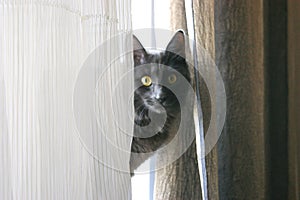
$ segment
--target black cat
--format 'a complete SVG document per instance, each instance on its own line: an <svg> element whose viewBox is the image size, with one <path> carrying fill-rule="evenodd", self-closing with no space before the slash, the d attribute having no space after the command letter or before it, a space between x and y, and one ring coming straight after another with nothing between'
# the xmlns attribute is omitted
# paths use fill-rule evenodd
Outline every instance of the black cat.
<svg viewBox="0 0 300 200"><path fill-rule="evenodd" d="M136 89L134 93L134 100L135 118L134 135L131 148L130 169L132 173L140 165L155 151L169 142L175 136L180 123L181 109L178 99L183 98L187 95L187 89L185 84L180 84L184 81L191 81L188 65L185 58L185 36L182 31L178 31L173 37L167 46L166 50L158 53L153 53L147 52L137 38L133 36L134 58L134 82ZM172 91L176 90L176 96Z"/></svg>

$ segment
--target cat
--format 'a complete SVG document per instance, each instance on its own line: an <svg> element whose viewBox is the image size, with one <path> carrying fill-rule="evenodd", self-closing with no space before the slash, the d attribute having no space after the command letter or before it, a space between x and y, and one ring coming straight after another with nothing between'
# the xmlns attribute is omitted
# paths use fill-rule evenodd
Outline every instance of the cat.
<svg viewBox="0 0 300 200"><path fill-rule="evenodd" d="M175 135L179 127L181 110L178 98L182 98L186 95L187 88L180 82L185 81L191 82L189 68L185 58L185 36L183 31L177 31L168 44L165 51L156 52L156 53L147 52L137 37L133 36L133 46L134 50L133 54L134 64L134 83L135 87L134 96L134 133L131 148L130 167L131 175L133 175L133 171L153 154L157 150L170 142ZM172 88L176 88L178 94L174 95ZM162 66L168 66L168 69Z"/></svg>

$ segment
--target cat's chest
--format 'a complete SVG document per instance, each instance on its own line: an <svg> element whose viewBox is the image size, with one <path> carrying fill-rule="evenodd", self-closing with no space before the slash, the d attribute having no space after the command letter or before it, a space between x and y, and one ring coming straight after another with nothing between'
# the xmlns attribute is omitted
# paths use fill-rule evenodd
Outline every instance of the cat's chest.
<svg viewBox="0 0 300 200"><path fill-rule="evenodd" d="M158 120L159 118L157 115L155 119L158 121L155 123L159 123L161 124L150 123L148 126L144 127L140 127L139 125L135 125L134 128L134 143L137 143L135 151L138 152L142 152L147 153L152 152L157 150L166 144L171 141L176 134L178 130L180 122L180 117L176 115L175 117L168 117L164 120L165 119Z"/></svg>

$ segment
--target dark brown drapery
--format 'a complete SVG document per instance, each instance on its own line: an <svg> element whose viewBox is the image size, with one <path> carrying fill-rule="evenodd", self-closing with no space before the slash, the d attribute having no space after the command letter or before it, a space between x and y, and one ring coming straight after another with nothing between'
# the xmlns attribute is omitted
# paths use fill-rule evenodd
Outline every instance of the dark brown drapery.
<svg viewBox="0 0 300 200"><path fill-rule="evenodd" d="M216 147L206 156L206 162L208 181L208 199L299 199L300 186L299 181L299 165L300 103L299 91L300 81L299 61L300 43L299 1L287 0L248 1L232 0L228 1L218 0L212 1L194 0L193 5L194 20L197 45L200 45L210 53L223 77L227 96L227 113L225 125ZM172 27L173 31L179 28L187 30L187 25L183 0L172 0L171 5ZM210 101L205 90L205 83L201 82L202 107L204 115L204 128L206 131L210 121ZM185 163L176 170L184 170L190 163ZM185 198L182 194L177 194L176 199ZM163 179L158 177L158 183ZM175 175L169 174L169 178Z"/></svg>

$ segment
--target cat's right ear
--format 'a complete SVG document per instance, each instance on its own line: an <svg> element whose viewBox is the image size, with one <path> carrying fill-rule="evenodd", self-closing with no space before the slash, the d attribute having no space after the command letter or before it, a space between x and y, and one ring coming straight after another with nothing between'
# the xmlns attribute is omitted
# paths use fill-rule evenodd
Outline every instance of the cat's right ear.
<svg viewBox="0 0 300 200"><path fill-rule="evenodd" d="M146 63L147 52L146 51L140 42L134 34L133 37L133 50L134 62L134 66L142 65L142 64Z"/></svg>

